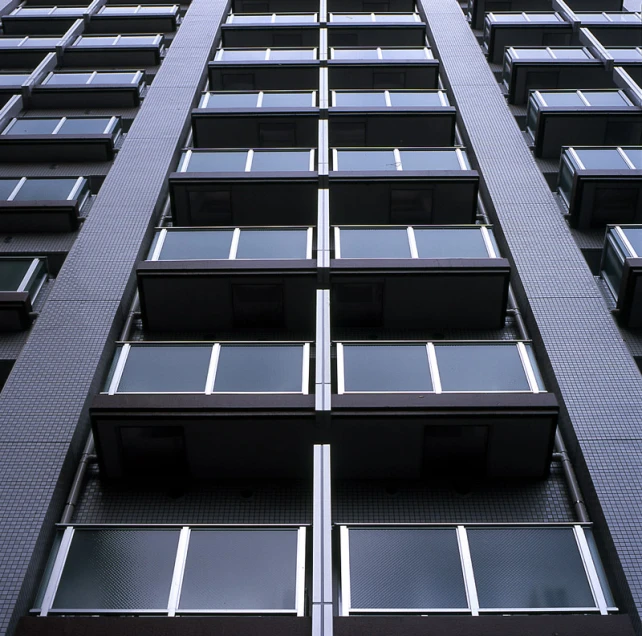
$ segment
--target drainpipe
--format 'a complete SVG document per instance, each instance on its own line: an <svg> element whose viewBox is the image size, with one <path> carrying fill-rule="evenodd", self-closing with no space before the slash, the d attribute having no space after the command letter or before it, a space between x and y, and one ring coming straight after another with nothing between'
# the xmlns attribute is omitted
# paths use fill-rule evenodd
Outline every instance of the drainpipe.
<svg viewBox="0 0 642 636"><path fill-rule="evenodd" d="M71 522L81 491L87 469L90 463L93 463L98 459L94 453L94 448L93 435L90 433L73 480L61 519L59 523L67 524Z"/></svg>

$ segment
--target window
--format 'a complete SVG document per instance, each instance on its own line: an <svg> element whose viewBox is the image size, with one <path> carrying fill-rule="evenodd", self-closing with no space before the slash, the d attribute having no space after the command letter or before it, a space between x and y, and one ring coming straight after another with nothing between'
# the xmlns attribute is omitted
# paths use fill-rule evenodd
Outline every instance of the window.
<svg viewBox="0 0 642 636"><path fill-rule="evenodd" d="M32 303L36 297L47 277L46 261L36 258L13 258L2 257L0 260L0 292L28 292Z"/></svg>
<svg viewBox="0 0 642 636"><path fill-rule="evenodd" d="M180 172L245 172L314 171L314 150L261 150L239 151L207 151L190 150L184 153L180 163Z"/></svg>
<svg viewBox="0 0 642 636"><path fill-rule="evenodd" d="M558 91L534 91L533 96L545 106L553 107L558 106L565 107L586 108L591 106L598 107L611 107L634 106L622 92L617 90L567 91L562 90Z"/></svg>
<svg viewBox="0 0 642 636"><path fill-rule="evenodd" d="M0 87L10 87L18 89L30 76L29 74L21 73L2 73L0 76Z"/></svg>
<svg viewBox="0 0 642 636"><path fill-rule="evenodd" d="M616 609L601 567L590 527L578 525L558 527L499 526L495 527L455 526L433 527L383 527L373 528L341 526L340 531L341 571L341 614L442 613L457 611L477 615L482 613L591 612L605 614Z"/></svg>
<svg viewBox="0 0 642 636"><path fill-rule="evenodd" d="M343 228L335 227L335 258L496 258L499 252L491 231L484 226L452 228L423 228L419 227L389 228L380 227L366 228Z"/></svg>
<svg viewBox="0 0 642 636"><path fill-rule="evenodd" d="M88 182L84 177L74 178L24 178L18 179L0 179L0 201L60 201L83 200L90 195Z"/></svg>
<svg viewBox="0 0 642 636"><path fill-rule="evenodd" d="M158 231L153 242L148 259L153 261L186 260L238 259L312 259L312 228L288 229L226 229L218 230L170 228Z"/></svg>
<svg viewBox="0 0 642 636"><path fill-rule="evenodd" d="M339 24L350 23L415 23L421 22L419 15L414 13L356 13L352 14L346 13L330 13L330 22Z"/></svg>
<svg viewBox="0 0 642 636"><path fill-rule="evenodd" d="M218 50L215 56L215 61L256 61L317 60L317 48L299 48L295 49L281 48L255 49L241 49L226 48Z"/></svg>
<svg viewBox="0 0 642 636"><path fill-rule="evenodd" d="M53 51L62 38L58 37L31 37L27 36L22 38L12 38L4 37L0 38L0 49L13 49L21 47L26 48L39 48Z"/></svg>
<svg viewBox="0 0 642 636"><path fill-rule="evenodd" d="M432 392L436 393L519 392L538 393L545 390L529 343L515 342L437 342L433 343L384 344L374 343L363 344L337 343L338 393L395 393Z"/></svg>
<svg viewBox="0 0 642 636"><path fill-rule="evenodd" d="M627 258L638 258L642 251L642 226L616 226L607 228L602 263L602 276L616 300L618 299L623 272L624 263Z"/></svg>
<svg viewBox="0 0 642 636"><path fill-rule="evenodd" d="M316 13L274 13L270 14L230 14L225 23L232 24L238 25L245 24L309 24L318 22Z"/></svg>
<svg viewBox="0 0 642 636"><path fill-rule="evenodd" d="M255 92L207 92L202 97L198 108L262 108L288 108L313 107L316 103L316 91L289 92L285 91L257 91Z"/></svg>
<svg viewBox="0 0 642 636"><path fill-rule="evenodd" d="M310 344L296 344L168 343L134 343L121 345L118 349L104 389L111 395L117 393L193 393L209 395L213 393L281 393L308 394Z"/></svg>
<svg viewBox="0 0 642 636"><path fill-rule="evenodd" d="M465 170L470 170L466 157L462 150L453 148L445 149L377 149L367 150L333 149L333 170L346 171L399 171L404 170L408 171Z"/></svg>
<svg viewBox="0 0 642 636"><path fill-rule="evenodd" d="M531 60L544 60L546 61L555 59L576 61L590 59L595 59L586 49L578 47L560 47L552 48L548 47L532 48L511 47L507 49L509 56L516 59Z"/></svg>
<svg viewBox="0 0 642 636"><path fill-rule="evenodd" d="M144 6L140 5L134 6L110 6L102 6L97 13L97 15L104 15L128 17L132 15L178 15L179 8L177 5L169 6Z"/></svg>
<svg viewBox="0 0 642 636"><path fill-rule="evenodd" d="M429 48L422 47L390 48L336 48L331 48L331 58L338 60L420 60L434 59Z"/></svg>
<svg viewBox="0 0 642 636"><path fill-rule="evenodd" d="M159 47L163 39L161 35L153 35L145 36L137 35L135 36L121 35L115 36L81 36L73 43L72 47L107 47L111 46L118 47Z"/></svg>
<svg viewBox="0 0 642 636"><path fill-rule="evenodd" d="M79 86L85 85L89 86L102 85L131 85L138 84L141 79L143 74L140 70L133 72L86 72L76 73L72 72L64 73L55 72L51 73L43 80L42 85L49 86L66 86L70 85Z"/></svg>
<svg viewBox="0 0 642 636"><path fill-rule="evenodd" d="M631 165L627 160L628 157L618 149L614 148L574 148L571 153L579 160L579 165L580 169L593 170L623 170L630 169Z"/></svg>
<svg viewBox="0 0 642 636"><path fill-rule="evenodd" d="M287 614L303 616L304 610L306 528L293 526L275 528L257 527L103 527L80 526L65 528L52 555L52 574L44 579L36 609L41 615L85 613L142 614L158 613L168 615L199 613Z"/></svg>
<svg viewBox="0 0 642 636"><path fill-rule="evenodd" d="M120 132L120 119L116 117L106 118L76 117L70 118L65 117L61 118L21 118L13 119L6 128L2 131L2 135L10 136L19 135L32 135L36 136L57 135L90 135L111 134L117 136Z"/></svg>
<svg viewBox="0 0 642 636"><path fill-rule="evenodd" d="M359 107L363 108L376 107L441 107L449 105L445 93L441 91L398 91L332 91L332 106L339 107Z"/></svg>
<svg viewBox="0 0 642 636"><path fill-rule="evenodd" d="M619 47L617 48L606 48L607 53L617 62L622 63L637 63L642 62L642 47Z"/></svg>
<svg viewBox="0 0 642 636"><path fill-rule="evenodd" d="M55 6L51 7L31 7L23 6L15 9L10 13L10 16L29 17L40 17L44 16L49 17L65 16L80 17L88 11L88 7L59 7Z"/></svg>

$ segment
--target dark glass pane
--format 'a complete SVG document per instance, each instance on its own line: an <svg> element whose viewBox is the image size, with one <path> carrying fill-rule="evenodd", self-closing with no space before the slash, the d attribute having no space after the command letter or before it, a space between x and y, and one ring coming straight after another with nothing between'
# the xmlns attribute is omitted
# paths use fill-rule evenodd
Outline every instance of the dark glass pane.
<svg viewBox="0 0 642 636"><path fill-rule="evenodd" d="M574 172L567 158L563 155L561 163L559 179L559 192L567 206L570 206L571 197L573 186L573 178Z"/></svg>
<svg viewBox="0 0 642 636"><path fill-rule="evenodd" d="M189 172L244 172L247 159L247 151L235 151L223 152L193 152L188 163L186 171Z"/></svg>
<svg viewBox="0 0 642 636"><path fill-rule="evenodd" d="M7 200L10 195L18 184L21 179L0 179L0 200Z"/></svg>
<svg viewBox="0 0 642 636"><path fill-rule="evenodd" d="M456 151L441 151L421 150L417 151L401 150L400 152L402 165L404 171L414 170L418 171L439 170L462 170Z"/></svg>
<svg viewBox="0 0 642 636"><path fill-rule="evenodd" d="M340 91L335 93L335 106L340 107L385 107L386 105L385 95L383 91L377 92L369 92L365 91L357 92L342 92Z"/></svg>
<svg viewBox="0 0 642 636"><path fill-rule="evenodd" d="M45 85L51 86L56 85L82 85L87 84L87 82L91 76L91 73L55 73L47 79Z"/></svg>
<svg viewBox="0 0 642 636"><path fill-rule="evenodd" d="M630 103L617 91L583 91L583 94L592 106L630 106ZM642 36L642 30L641 32L641 38Z"/></svg>
<svg viewBox="0 0 642 636"><path fill-rule="evenodd" d="M417 345L343 345L345 392L395 392L432 391L432 383L429 368L426 347L422 344Z"/></svg>
<svg viewBox="0 0 642 636"><path fill-rule="evenodd" d="M397 171L397 165L393 150L360 150L356 151L346 150L337 150L337 157L338 166L334 166L334 170L349 171Z"/></svg>
<svg viewBox="0 0 642 636"><path fill-rule="evenodd" d="M272 151L255 151L252 162L251 169L252 172L274 171L310 171L310 151L288 151L284 152Z"/></svg>
<svg viewBox="0 0 642 636"><path fill-rule="evenodd" d="M351 595L351 606L356 609L445 609L464 608L468 607L455 529L349 529L349 548Z"/></svg>
<svg viewBox="0 0 642 636"><path fill-rule="evenodd" d="M516 345L476 345L472 344L460 345L448 345L435 343L437 361L443 391L529 391L530 389Z"/></svg>
<svg viewBox="0 0 642 636"><path fill-rule="evenodd" d="M54 609L118 609L125 610L148 609L166 610L178 543L179 530L106 529L96 530L76 530L53 604Z"/></svg>
<svg viewBox="0 0 642 636"><path fill-rule="evenodd" d="M29 178L22 186L13 200L66 200L78 180L73 178L67 179L45 179Z"/></svg>
<svg viewBox="0 0 642 636"><path fill-rule="evenodd" d="M67 119L56 134L100 134L104 133L110 120L109 118L81 118L76 119Z"/></svg>
<svg viewBox="0 0 642 636"><path fill-rule="evenodd" d="M17 291L24 277L32 262L32 259L22 259L10 260L0 259L0 291Z"/></svg>
<svg viewBox="0 0 642 636"><path fill-rule="evenodd" d="M312 107L312 92L273 93L267 92L263 94L262 107L268 108L285 107L293 108L294 107Z"/></svg>
<svg viewBox="0 0 642 636"><path fill-rule="evenodd" d="M638 256L642 255L642 228L622 227L622 229L626 237Z"/></svg>
<svg viewBox="0 0 642 636"><path fill-rule="evenodd" d="M586 107L585 103L576 92L543 92L539 91L545 103L549 106L569 106Z"/></svg>
<svg viewBox="0 0 642 636"><path fill-rule="evenodd" d="M429 106L443 106L438 92L390 92L390 99L393 107Z"/></svg>
<svg viewBox="0 0 642 636"><path fill-rule="evenodd" d="M342 229L340 232L341 258L411 258L411 255L407 231L403 229Z"/></svg>
<svg viewBox="0 0 642 636"><path fill-rule="evenodd" d="M595 607L594 602L574 536L572 528L532 528L486 529L472 528L467 530L479 601L481 608L550 608Z"/></svg>
<svg viewBox="0 0 642 636"><path fill-rule="evenodd" d="M160 345L158 346L131 346L117 392L204 392L212 349L210 345Z"/></svg>
<svg viewBox="0 0 642 636"><path fill-rule="evenodd" d="M412 59L413 60L423 60L427 59L426 52L424 48L417 48L413 49L409 48L410 49L382 49L382 59L387 60L393 59L398 60Z"/></svg>
<svg viewBox="0 0 642 636"><path fill-rule="evenodd" d="M297 529L278 530L192 530L191 534L179 604L179 609L258 610L295 610L297 538Z"/></svg>
<svg viewBox="0 0 642 636"><path fill-rule="evenodd" d="M8 135L44 135L51 134L60 121L59 117L54 119L18 119L5 134Z"/></svg>
<svg viewBox="0 0 642 636"><path fill-rule="evenodd" d="M227 94L221 93L210 93L206 108L252 108L256 107L258 99L258 93L252 92L250 93L231 93Z"/></svg>
<svg viewBox="0 0 642 636"><path fill-rule="evenodd" d="M237 252L237 259L305 259L307 247L307 230L241 230Z"/></svg>
<svg viewBox="0 0 642 636"><path fill-rule="evenodd" d="M419 258L456 258L463 257L488 258L488 252L480 230L476 229L464 229L460 230L452 229L415 229L415 238Z"/></svg>
<svg viewBox="0 0 642 636"><path fill-rule="evenodd" d="M595 169L614 170L629 169L628 165L620 153L615 149L585 149L577 148L574 150L584 166L585 169L590 170Z"/></svg>
<svg viewBox="0 0 642 636"><path fill-rule="evenodd" d="M222 345L219 358L214 388L214 392L302 392L303 347L299 345L269 346L242 346Z"/></svg>
<svg viewBox="0 0 642 636"><path fill-rule="evenodd" d="M627 148L623 150L631 162L632 162L636 169L642 170L642 148L638 149Z"/></svg>
<svg viewBox="0 0 642 636"><path fill-rule="evenodd" d="M94 85L112 84L127 85L133 85L132 81L134 77L135 73L98 73L92 80L91 84Z"/></svg>
<svg viewBox="0 0 642 636"><path fill-rule="evenodd" d="M167 232L158 260L190 260L227 259L229 256L233 233L233 230L222 230L218 231L208 230L176 230Z"/></svg>

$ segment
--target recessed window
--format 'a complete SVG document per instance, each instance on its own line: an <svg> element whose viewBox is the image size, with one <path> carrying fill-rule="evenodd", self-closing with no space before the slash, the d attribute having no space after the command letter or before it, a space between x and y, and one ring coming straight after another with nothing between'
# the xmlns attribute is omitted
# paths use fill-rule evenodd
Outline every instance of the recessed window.
<svg viewBox="0 0 642 636"><path fill-rule="evenodd" d="M247 151L209 151L207 152L190 152L186 165L183 161L183 170L189 172L244 172L247 161Z"/></svg>
<svg viewBox="0 0 642 636"><path fill-rule="evenodd" d="M349 91L333 91L333 97L334 101L333 106L342 107L386 107L387 103L384 91L375 92L363 91L347 92Z"/></svg>
<svg viewBox="0 0 642 636"><path fill-rule="evenodd" d="M29 74L11 73L2 73L0 76L0 86L14 87L19 88L30 76Z"/></svg>
<svg viewBox="0 0 642 636"><path fill-rule="evenodd" d="M309 258L309 233L308 229L278 230L241 230L239 236L238 247L236 255L236 259L302 259Z"/></svg>
<svg viewBox="0 0 642 636"><path fill-rule="evenodd" d="M253 156L251 166L251 171L310 171L310 151L303 151L289 150L285 152L256 150Z"/></svg>
<svg viewBox="0 0 642 636"><path fill-rule="evenodd" d="M224 259L229 258L234 234L234 230L209 230L205 229L193 230L173 229L161 231L157 236L150 250L150 259L162 261L175 260L179 261L188 260L201 260ZM162 243L158 244L160 235Z"/></svg>
<svg viewBox="0 0 642 636"><path fill-rule="evenodd" d="M642 170L642 148L623 148L622 151L628 159L637 170Z"/></svg>
<svg viewBox="0 0 642 636"><path fill-rule="evenodd" d="M14 121L8 128L4 130L2 134L7 135L45 135L52 134L58 125L60 121L59 119L37 119L19 119Z"/></svg>
<svg viewBox="0 0 642 636"><path fill-rule="evenodd" d="M262 96L262 101L261 106L264 108L279 108L310 107L314 105L314 92L264 92Z"/></svg>
<svg viewBox="0 0 642 636"><path fill-rule="evenodd" d="M312 48L301 48L291 49L283 48L261 49L236 49L224 48L217 51L215 58L216 61L267 61L272 60L276 61L295 60L317 60L316 49Z"/></svg>
<svg viewBox="0 0 642 636"><path fill-rule="evenodd" d="M498 255L499 251L496 247L492 233L487 230L487 240L484 234L484 230L475 228L469 229L450 229L414 228L414 236L419 258L489 258L488 242L490 242L494 253Z"/></svg>
<svg viewBox="0 0 642 636"><path fill-rule="evenodd" d="M78 86L85 85L133 85L142 75L141 71L135 72L91 72L75 73L71 72L67 73L52 73L43 80L42 85L50 86L57 85L65 86L70 85Z"/></svg>
<svg viewBox="0 0 642 636"><path fill-rule="evenodd" d="M347 229L343 228L335 235L340 238L340 258L412 258L407 229Z"/></svg>
<svg viewBox="0 0 642 636"><path fill-rule="evenodd" d="M45 261L36 258L0 257L0 292L25 292L29 293L32 303L36 297L47 277L47 272Z"/></svg>
<svg viewBox="0 0 642 636"><path fill-rule="evenodd" d="M447 98L445 93L441 91L390 91L390 99L392 107L409 107L422 106L431 107L448 106Z"/></svg>
<svg viewBox="0 0 642 636"><path fill-rule="evenodd" d="M185 152L180 163L180 171L185 172L284 172L314 171L314 150L281 150L219 151L190 151Z"/></svg>
<svg viewBox="0 0 642 636"><path fill-rule="evenodd" d="M630 169L630 168L623 156L618 150L613 148L595 149L589 149L575 148L574 151L581 162L584 169L591 170L601 169L610 170Z"/></svg>
<svg viewBox="0 0 642 636"><path fill-rule="evenodd" d="M642 62L642 48L638 47L619 47L617 48L606 48L607 53L617 62Z"/></svg>
<svg viewBox="0 0 642 636"><path fill-rule="evenodd" d="M398 160L395 156L394 150L337 150L334 170L351 171L392 171L397 170Z"/></svg>
<svg viewBox="0 0 642 636"><path fill-rule="evenodd" d="M7 136L24 135L44 136L49 135L95 135L113 133L115 130L118 135L119 119L115 117L107 118L91 118L87 117L69 118L24 118L14 119L4 130L2 134Z"/></svg>
<svg viewBox="0 0 642 636"><path fill-rule="evenodd" d="M577 92L546 92L540 91L539 93L546 106L560 106L585 107L586 103Z"/></svg>
<svg viewBox="0 0 642 636"><path fill-rule="evenodd" d="M459 152L452 150L441 151L427 150L400 150L401 161L403 170L425 171L430 170L462 170Z"/></svg>
<svg viewBox="0 0 642 636"><path fill-rule="evenodd" d="M89 193L89 187L86 179L80 178L33 178L11 179L0 179L0 200L21 201L62 201L76 199L84 199Z"/></svg>

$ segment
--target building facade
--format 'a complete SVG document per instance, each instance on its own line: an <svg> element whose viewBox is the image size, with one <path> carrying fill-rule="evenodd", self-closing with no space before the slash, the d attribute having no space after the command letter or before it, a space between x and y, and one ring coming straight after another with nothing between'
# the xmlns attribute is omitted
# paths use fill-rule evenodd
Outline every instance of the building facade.
<svg viewBox="0 0 642 636"><path fill-rule="evenodd" d="M640 446L642 398L638 243L642 232L642 21L641 7L612 0L472 2L463 7L454 0L196 0L187 5L94 2L86 6L7 2L0 9L0 231L1 491L0 632L10 634L339 634L562 634L629 635L642 633Z"/></svg>

